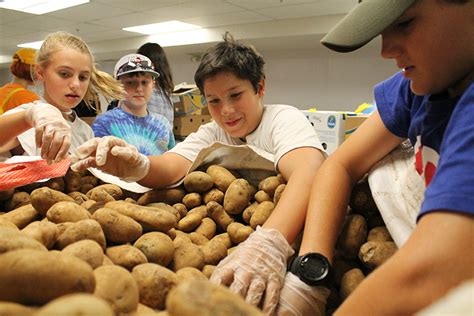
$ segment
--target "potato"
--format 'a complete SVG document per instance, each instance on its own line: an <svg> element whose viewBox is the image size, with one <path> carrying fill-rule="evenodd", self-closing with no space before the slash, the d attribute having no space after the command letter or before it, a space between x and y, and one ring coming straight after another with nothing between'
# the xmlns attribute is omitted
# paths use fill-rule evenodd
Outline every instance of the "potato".
<svg viewBox="0 0 474 316"><path fill-rule="evenodd" d="M87 219L91 219L91 216L87 209L86 209L74 202L66 201L60 201L51 206L47 212L46 215L49 221L56 223L69 222L76 222Z"/></svg>
<svg viewBox="0 0 474 316"><path fill-rule="evenodd" d="M270 201L272 202L273 200L271 196L269 194L262 190L261 190L257 192L256 192L254 197L256 201L256 202L260 203L264 201Z"/></svg>
<svg viewBox="0 0 474 316"><path fill-rule="evenodd" d="M95 281L92 268L85 262L75 257L53 252L46 252L28 249L21 249L8 252L0 256L0 285L0 300L4 300L24 304L44 304L57 297L71 293L78 292L83 292L92 293L95 286Z"/></svg>
<svg viewBox="0 0 474 316"><path fill-rule="evenodd" d="M174 246L173 242L169 236L163 233L159 232L150 232L141 236L134 244L134 246L143 252L147 258L148 262L155 263L166 267L172 260L175 252Z"/></svg>
<svg viewBox="0 0 474 316"><path fill-rule="evenodd" d="M130 271L136 266L140 264L148 262L147 258L144 253L137 248L133 246L126 244L127 245L122 245L110 247L106 248L106 255L112 262L112 263L123 267Z"/></svg>
<svg viewBox="0 0 474 316"><path fill-rule="evenodd" d="M184 243L175 248L173 262L173 270L177 271L185 267L192 267L196 268L200 270L204 266L205 262L204 254L200 247L192 243Z"/></svg>
<svg viewBox="0 0 474 316"><path fill-rule="evenodd" d="M183 197L182 203L189 209L199 206L201 203L202 199L200 194L196 192L192 192L187 194Z"/></svg>
<svg viewBox="0 0 474 316"><path fill-rule="evenodd" d="M206 280L192 280L192 281L181 283L170 292L166 300L166 305L168 313L172 316L196 316L231 315L248 316L265 315L258 308L245 302L244 298L232 292L228 289L222 286L214 284Z"/></svg>
<svg viewBox="0 0 474 316"><path fill-rule="evenodd" d="M211 189L214 185L212 177L206 173L201 171L193 171L188 174L184 177L183 184L188 192L192 192L203 193Z"/></svg>
<svg viewBox="0 0 474 316"><path fill-rule="evenodd" d="M104 258L103 251L101 247L96 241L87 239L83 240L80 240L69 245L64 248L61 252L68 255L76 257L84 261L90 265L92 269L94 269L102 265Z"/></svg>
<svg viewBox="0 0 474 316"><path fill-rule="evenodd" d="M62 234L66 229L74 224L73 222L66 222L62 223L56 224L56 226L58 229L58 236Z"/></svg>
<svg viewBox="0 0 474 316"><path fill-rule="evenodd" d="M274 176L270 176L260 181L258 185L258 189L261 190L265 191L270 197L273 197L276 189L279 185L284 183L283 179L282 177Z"/></svg>
<svg viewBox="0 0 474 316"><path fill-rule="evenodd" d="M268 219L272 212L275 206L273 202L267 201L263 201L265 202L260 203L255 209L254 213L251 218L250 221L250 225L254 230L259 225L263 225L267 219Z"/></svg>
<svg viewBox="0 0 474 316"><path fill-rule="evenodd" d="M210 240L218 240L222 243L228 248L232 247L233 244L228 233L222 233L220 234L215 236Z"/></svg>
<svg viewBox="0 0 474 316"><path fill-rule="evenodd" d="M209 279L216 268L216 266L214 265L205 265L202 269L203 274Z"/></svg>
<svg viewBox="0 0 474 316"><path fill-rule="evenodd" d="M14 192L14 189L9 189L5 190L0 190L0 202L3 202L9 199L13 196Z"/></svg>
<svg viewBox="0 0 474 316"><path fill-rule="evenodd" d="M73 198L59 191L54 190L47 187L43 187L37 189L32 192L30 197L31 199L31 203L36 210L41 214L45 216L50 207L57 202L64 201L74 202Z"/></svg>
<svg viewBox="0 0 474 316"><path fill-rule="evenodd" d="M19 207L11 211L0 216L1 219L7 220L11 222L21 229L39 218L39 214L31 204L27 204Z"/></svg>
<svg viewBox="0 0 474 316"><path fill-rule="evenodd" d="M237 215L242 213L245 208L249 205L250 201L250 186L248 182L244 179L240 178L232 182L225 193L224 198L224 203L223 205L226 212L232 215Z"/></svg>
<svg viewBox="0 0 474 316"><path fill-rule="evenodd" d="M286 187L286 184L280 184L275 190L273 198L273 203L276 205L279 201Z"/></svg>
<svg viewBox="0 0 474 316"><path fill-rule="evenodd" d="M366 241L367 237L367 227L366 222L364 217L358 214L346 216L345 221L337 242L337 248L341 250L343 256L348 259L352 259L357 258L361 245Z"/></svg>
<svg viewBox="0 0 474 316"><path fill-rule="evenodd" d="M186 206L182 203L176 203L172 206L179 212L180 216L180 218L182 218L187 215L188 210Z"/></svg>
<svg viewBox="0 0 474 316"><path fill-rule="evenodd" d="M214 188L204 194L203 197L203 201L205 205L211 201L214 201L220 204L222 204L224 200L224 193L220 190L216 188Z"/></svg>
<svg viewBox="0 0 474 316"><path fill-rule="evenodd" d="M175 273L166 268L154 263L147 263L136 266L132 271L132 274L138 286L140 299L140 303L144 304L152 308L161 310L165 309L166 303L166 298L170 290L177 285L178 279Z"/></svg>
<svg viewBox="0 0 474 316"><path fill-rule="evenodd" d="M366 218L370 218L375 215L380 214L378 209L373 198L369 185L367 175L365 177L356 183L351 192L349 204L351 209L356 212L362 215Z"/></svg>
<svg viewBox="0 0 474 316"><path fill-rule="evenodd" d="M74 192L69 192L67 195L73 198L76 203L80 205L85 202L90 200L85 194L78 191L72 191Z"/></svg>
<svg viewBox="0 0 474 316"><path fill-rule="evenodd" d="M359 258L364 265L368 268L372 270L383 264L387 260L397 251L397 247L394 242L369 241L364 244L360 247L359 254Z"/></svg>
<svg viewBox="0 0 474 316"><path fill-rule="evenodd" d="M192 241L189 236L189 235L178 230L176 230L176 236L173 240L173 244L175 249L182 245L183 244L187 244L192 243Z"/></svg>
<svg viewBox="0 0 474 316"><path fill-rule="evenodd" d="M95 176L89 175L85 175L87 176L82 176L81 181L81 186L86 185L94 187L98 186L99 182L99 181Z"/></svg>
<svg viewBox="0 0 474 316"><path fill-rule="evenodd" d="M15 192L11 197L10 199L6 200L4 204L4 208L7 212L12 210L31 203L30 200L30 196L31 195L26 192Z"/></svg>
<svg viewBox="0 0 474 316"><path fill-rule="evenodd" d="M227 247L225 243L217 239L213 239L201 247L200 248L204 256L204 264L209 265L216 265L223 259L227 256ZM199 269L203 268L201 266Z"/></svg>
<svg viewBox="0 0 474 316"><path fill-rule="evenodd" d="M250 220L256 209L259 204L258 202L254 202L251 204L246 208L245 209L242 214L242 218L246 223L250 224Z"/></svg>
<svg viewBox="0 0 474 316"><path fill-rule="evenodd" d="M200 225L196 228L195 232L202 235L208 239L211 239L215 235L217 227L216 223L210 218L208 217L204 217L206 218L203 218Z"/></svg>
<svg viewBox="0 0 474 316"><path fill-rule="evenodd" d="M36 240L24 234L17 229L6 227L0 227L0 254L19 249L30 249L47 252L47 248L42 244Z"/></svg>
<svg viewBox="0 0 474 316"><path fill-rule="evenodd" d="M198 213L188 214L178 222L177 228L182 231L186 232L190 232L196 229L202 222L202 218L201 214Z"/></svg>
<svg viewBox="0 0 474 316"><path fill-rule="evenodd" d="M113 201L105 204L105 207L112 209L126 216L128 216L140 223L145 231L151 230L156 231L166 232L177 224L176 217L166 211L122 201Z"/></svg>
<svg viewBox="0 0 474 316"><path fill-rule="evenodd" d="M230 171L225 168L221 166L216 165L212 165L207 168L206 172L212 179L217 189L225 193L229 186L236 178Z"/></svg>
<svg viewBox="0 0 474 316"><path fill-rule="evenodd" d="M90 191L90 190L94 188L94 185L90 184L81 184L81 187L79 191L84 194L85 194Z"/></svg>
<svg viewBox="0 0 474 316"><path fill-rule="evenodd" d="M122 189L118 186L113 184L104 184L96 187L87 192L86 195L90 199L97 201L107 201L107 202L121 199L123 195Z"/></svg>
<svg viewBox="0 0 474 316"><path fill-rule="evenodd" d="M363 273L360 269L355 268L351 270L350 270L344 274L341 281L340 290L340 295L343 300L345 300L356 288L364 279L365 277Z"/></svg>
<svg viewBox="0 0 474 316"><path fill-rule="evenodd" d="M100 225L97 221L91 219L87 219L74 223L66 228L64 232L59 236L55 245L59 249L63 249L68 245L80 240L86 239L90 239L96 241L104 250L106 245L105 236L102 229Z"/></svg>
<svg viewBox="0 0 474 316"><path fill-rule="evenodd" d="M209 239L208 239L204 236L203 235L196 232L193 232L188 235L192 242L197 245L203 245L209 242Z"/></svg>
<svg viewBox="0 0 474 316"><path fill-rule="evenodd" d="M211 201L206 205L208 214L214 221L214 222L218 224L221 229L226 230L228 225L234 221L234 220L225 210L221 205L213 201Z"/></svg>
<svg viewBox="0 0 474 316"><path fill-rule="evenodd" d="M0 315L5 316L15 316L19 315L24 316L33 316L35 312L35 309L30 307L25 306L20 304L9 302L0 302Z"/></svg>
<svg viewBox="0 0 474 316"><path fill-rule="evenodd" d="M6 219L1 218L1 214L0 217L0 228L2 227L6 227L15 229L15 230L19 231L19 229L15 224L10 221Z"/></svg>
<svg viewBox="0 0 474 316"><path fill-rule="evenodd" d="M94 295L101 298L110 303L116 315L133 312L137 309L139 300L139 290L134 278L129 271L122 267L118 266L102 266L94 270L94 273L96 284Z"/></svg>
<svg viewBox="0 0 474 316"><path fill-rule="evenodd" d="M243 225L243 224L236 222L230 224L227 228L228 233L230 238L234 244L238 244L244 241L248 238L250 234L254 232L254 230L252 227Z"/></svg>
<svg viewBox="0 0 474 316"><path fill-rule="evenodd" d="M368 235L367 237L367 241L393 241L393 240L389 232L385 226L380 226L374 228L370 230Z"/></svg>
<svg viewBox="0 0 474 316"><path fill-rule="evenodd" d="M166 203L172 205L181 202L185 194L184 188L178 187L180 188L160 189L156 189L145 193L138 199L137 203L140 205L147 205L151 203L160 202Z"/></svg>
<svg viewBox="0 0 474 316"><path fill-rule="evenodd" d="M111 209L105 208L101 208L94 212L92 218L100 224L107 240L112 242L124 244L124 243L133 242L139 238L142 234L142 226L137 222L131 218Z"/></svg>
<svg viewBox="0 0 474 316"><path fill-rule="evenodd" d="M88 200L81 203L79 204L90 212L89 213L93 214L93 212L97 209L93 208L97 202L94 200ZM84 194L83 194L84 196L86 195ZM77 203L77 200L76 201Z"/></svg>
<svg viewBox="0 0 474 316"><path fill-rule="evenodd" d="M99 315L104 316L115 316L115 313L109 303L102 299L91 294L76 293L62 296L53 300L39 309L35 316L67 315L84 316L95 316Z"/></svg>
<svg viewBox="0 0 474 316"><path fill-rule="evenodd" d="M46 247L46 248L51 249L56 241L59 235L59 230L55 223L40 221L36 221L31 223L22 229L22 233L38 241Z"/></svg>
<svg viewBox="0 0 474 316"><path fill-rule="evenodd" d="M191 267L185 267L176 272L176 275L178 279L178 283L181 283L186 282L192 280L207 280L207 277L199 270L195 268Z"/></svg>
<svg viewBox="0 0 474 316"><path fill-rule="evenodd" d="M64 177L65 189L65 191L69 193L70 192L79 191L81 186L81 175L77 172L73 171L69 169Z"/></svg>
<svg viewBox="0 0 474 316"><path fill-rule="evenodd" d="M64 192L65 190L65 183L63 178L61 177L56 177L58 178L53 178L45 182L44 185L45 186L57 191Z"/></svg>
<svg viewBox="0 0 474 316"><path fill-rule="evenodd" d="M181 215L181 213L174 207L169 205L169 204L158 202L160 203L152 203L147 205L148 207L152 207L156 209L160 209L168 212L174 215L175 216L177 221L179 221L185 215Z"/></svg>

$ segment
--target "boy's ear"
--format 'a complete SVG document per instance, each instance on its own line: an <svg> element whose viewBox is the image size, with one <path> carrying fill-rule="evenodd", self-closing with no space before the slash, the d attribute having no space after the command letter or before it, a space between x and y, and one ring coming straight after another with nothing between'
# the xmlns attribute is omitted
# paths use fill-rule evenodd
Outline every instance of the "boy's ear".
<svg viewBox="0 0 474 316"><path fill-rule="evenodd" d="M260 97L263 97L265 94L265 83L266 83L265 79L261 79L258 84L258 90L257 92Z"/></svg>
<svg viewBox="0 0 474 316"><path fill-rule="evenodd" d="M38 65L35 68L36 79L39 80L43 81L44 77L44 71L43 67L42 67Z"/></svg>

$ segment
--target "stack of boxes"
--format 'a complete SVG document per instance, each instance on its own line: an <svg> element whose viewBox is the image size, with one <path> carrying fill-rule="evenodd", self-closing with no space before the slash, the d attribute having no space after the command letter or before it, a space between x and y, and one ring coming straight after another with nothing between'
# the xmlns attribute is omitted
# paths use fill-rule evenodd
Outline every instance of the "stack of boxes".
<svg viewBox="0 0 474 316"><path fill-rule="evenodd" d="M202 125L211 121L211 119L204 96L202 96L196 85L188 84L178 84L175 88L172 98L175 118L174 119L173 130L175 137L179 137L183 138L196 131Z"/></svg>

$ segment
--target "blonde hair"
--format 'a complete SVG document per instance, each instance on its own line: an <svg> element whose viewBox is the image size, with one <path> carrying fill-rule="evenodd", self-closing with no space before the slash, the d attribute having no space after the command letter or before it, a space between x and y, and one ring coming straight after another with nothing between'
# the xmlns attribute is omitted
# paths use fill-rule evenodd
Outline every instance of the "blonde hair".
<svg viewBox="0 0 474 316"><path fill-rule="evenodd" d="M106 72L98 70L95 65L94 58L88 46L81 38L66 32L56 32L48 35L41 46L36 55L36 64L44 68L45 68L49 65L52 55L59 50L66 48L74 49L82 53L89 55L91 59L91 73L90 82L83 100L87 106L92 107L92 104L98 104L97 92L103 94L106 99L110 100L123 98L125 92L121 83Z"/></svg>

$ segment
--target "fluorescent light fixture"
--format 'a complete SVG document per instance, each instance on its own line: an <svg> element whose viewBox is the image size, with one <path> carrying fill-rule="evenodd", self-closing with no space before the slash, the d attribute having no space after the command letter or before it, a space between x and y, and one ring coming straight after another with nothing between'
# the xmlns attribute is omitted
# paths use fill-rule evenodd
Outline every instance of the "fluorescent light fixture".
<svg viewBox="0 0 474 316"><path fill-rule="evenodd" d="M204 43L217 42L222 40L222 33L217 30L213 30L205 28L199 29L169 33L156 34L148 36L146 42L155 42L160 43L160 45L164 47L186 45Z"/></svg>
<svg viewBox="0 0 474 316"><path fill-rule="evenodd" d="M75 6L89 2L89 0L20 0L5 0L0 3L0 8L2 8L24 12L39 15L63 9Z"/></svg>
<svg viewBox="0 0 474 316"><path fill-rule="evenodd" d="M153 34L166 33L184 31L192 30L201 28L201 26L196 25L182 22L175 20L165 22L150 24L130 27L122 28L126 31L139 33L151 35Z"/></svg>
<svg viewBox="0 0 474 316"><path fill-rule="evenodd" d="M17 47L29 48L38 49L39 49L44 41L35 41L37 42L33 42L18 44Z"/></svg>

